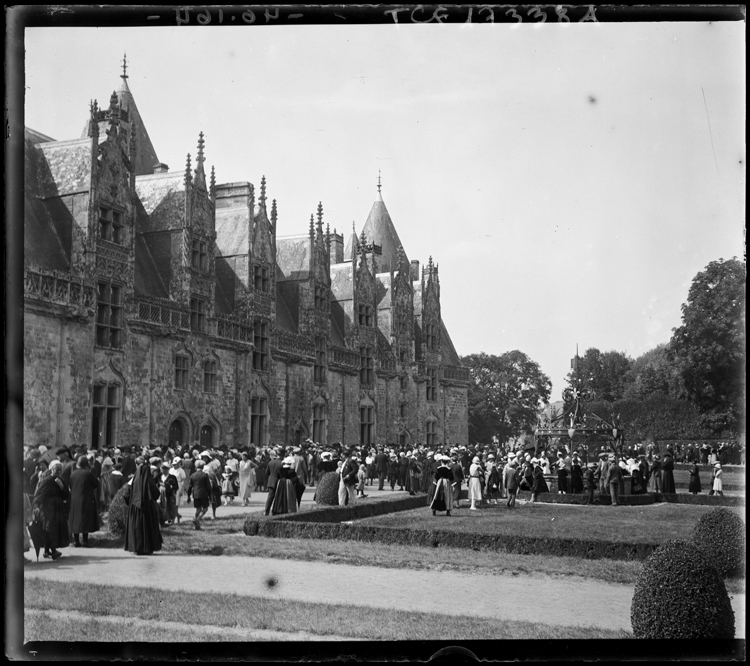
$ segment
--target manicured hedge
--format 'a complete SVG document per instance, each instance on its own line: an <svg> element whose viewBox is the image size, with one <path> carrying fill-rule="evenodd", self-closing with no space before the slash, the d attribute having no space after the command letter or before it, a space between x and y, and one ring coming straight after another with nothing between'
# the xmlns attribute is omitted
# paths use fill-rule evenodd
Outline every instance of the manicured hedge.
<svg viewBox="0 0 750 666"><path fill-rule="evenodd" d="M120 488L111 501L108 514L108 525L110 533L115 537L119 537L124 536L126 527L129 509L128 502L131 486L127 484Z"/></svg>
<svg viewBox="0 0 750 666"><path fill-rule="evenodd" d="M340 478L338 472L326 472L320 478L315 493L314 498L317 505L338 506L338 493Z"/></svg>
<svg viewBox="0 0 750 666"><path fill-rule="evenodd" d="M344 540L393 544L422 547L446 547L509 553L566 556L594 559L644 560L657 548L659 544L624 542L611 542L572 538L565 539L497 534L464 534L450 531L398 528L361 524L306 522L286 518L296 514L287 514L271 520L261 518L255 519L249 518L245 523L244 532L250 536Z"/></svg>
<svg viewBox="0 0 750 666"><path fill-rule="evenodd" d="M731 603L724 584L717 571L701 549L689 542L669 541L656 550L646 561L636 583L631 609L631 623L635 639L733 639L735 634L735 619Z"/></svg>
<svg viewBox="0 0 750 666"><path fill-rule="evenodd" d="M541 493L536 501L543 503L567 504L576 505L584 505L587 499L587 495L581 494L568 494L562 495L554 493ZM640 495L620 495L619 500L619 504L633 506L639 506L651 504L655 501L653 495L648 493ZM608 495L601 495L595 492L594 497L594 504L605 505L611 505L611 497ZM529 499L532 495L527 491L522 491L518 493L518 499Z"/></svg>
<svg viewBox="0 0 750 666"><path fill-rule="evenodd" d="M701 517L694 528L692 538L693 543L704 552L707 558L723 578L742 574L745 567L746 533L746 527L742 518L735 513L725 508L715 508Z"/></svg>
<svg viewBox="0 0 750 666"><path fill-rule="evenodd" d="M701 494L694 495L687 493L651 493L655 498L656 502L674 503L695 505L718 506L745 506L745 496L724 496Z"/></svg>

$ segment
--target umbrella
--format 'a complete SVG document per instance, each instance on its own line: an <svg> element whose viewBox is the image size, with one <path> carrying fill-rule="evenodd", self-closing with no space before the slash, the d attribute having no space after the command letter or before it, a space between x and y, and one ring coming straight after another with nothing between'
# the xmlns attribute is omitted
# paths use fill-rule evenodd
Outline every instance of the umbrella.
<svg viewBox="0 0 750 666"><path fill-rule="evenodd" d="M38 561L40 549L44 547L44 531L41 522L34 521L28 524L28 531L36 552L37 561Z"/></svg>

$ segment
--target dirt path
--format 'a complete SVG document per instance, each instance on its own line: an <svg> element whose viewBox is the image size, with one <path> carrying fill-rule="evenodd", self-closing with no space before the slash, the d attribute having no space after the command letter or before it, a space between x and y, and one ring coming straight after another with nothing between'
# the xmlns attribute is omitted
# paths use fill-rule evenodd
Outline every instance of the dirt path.
<svg viewBox="0 0 750 666"><path fill-rule="evenodd" d="M472 575L467 573L384 569L373 567L248 557L183 555L164 553L141 557L119 550L90 548L77 550L66 549L64 557L57 561L26 564L24 577L55 581L106 582L113 585L231 594L322 603L341 603L359 606L422 612L431 612L444 606L437 596L437 589L457 591L450 601L451 612L463 615L546 623L561 626L593 626L630 631L630 608L633 590L632 586L582 579L562 580L545 577ZM739 638L744 638L744 595L736 595L733 601ZM342 580L348 589L356 588L357 595L339 592Z"/></svg>

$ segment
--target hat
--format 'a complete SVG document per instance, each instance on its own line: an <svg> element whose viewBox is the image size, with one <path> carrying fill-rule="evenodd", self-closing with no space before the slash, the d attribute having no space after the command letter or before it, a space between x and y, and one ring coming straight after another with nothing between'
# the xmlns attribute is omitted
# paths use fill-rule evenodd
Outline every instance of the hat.
<svg viewBox="0 0 750 666"><path fill-rule="evenodd" d="M405 457L406 454L402 451L401 453L400 451L400 457Z"/></svg>
<svg viewBox="0 0 750 666"><path fill-rule="evenodd" d="M182 459L178 457L175 457L172 462L172 465L176 466L177 465L182 463Z"/></svg>
<svg viewBox="0 0 750 666"><path fill-rule="evenodd" d="M169 465L165 462L163 462L160 466L161 469L163 470L167 470L169 469Z"/></svg>
<svg viewBox="0 0 750 666"><path fill-rule="evenodd" d="M326 451L321 453L321 458L324 460L329 460L333 457L332 456L331 452Z"/></svg>
<svg viewBox="0 0 750 666"><path fill-rule="evenodd" d="M38 448L39 454L44 453L48 450L46 446L42 445L41 444Z"/></svg>
<svg viewBox="0 0 750 666"><path fill-rule="evenodd" d="M199 454L199 457L211 457L211 454L206 449Z"/></svg>
<svg viewBox="0 0 750 666"><path fill-rule="evenodd" d="M489 454L488 457L488 459L492 459L493 461L495 459L495 455L491 454Z"/></svg>
<svg viewBox="0 0 750 666"><path fill-rule="evenodd" d="M719 469L721 468L721 464L717 462L714 466L714 468L719 468Z"/></svg>
<svg viewBox="0 0 750 666"><path fill-rule="evenodd" d="M475 456L472 461L473 464L478 464L480 463L480 459L479 458Z"/></svg>
<svg viewBox="0 0 750 666"><path fill-rule="evenodd" d="M282 465L286 467L291 467L294 463L294 458L291 456L287 456L289 457L284 458L282 462Z"/></svg>
<svg viewBox="0 0 750 666"><path fill-rule="evenodd" d="M81 467L84 466L88 464L88 460L87 456L83 455L82 455L78 457L77 462L77 466Z"/></svg>
<svg viewBox="0 0 750 666"><path fill-rule="evenodd" d="M51 471L58 467L62 467L63 465L61 461L57 460L54 460L50 462L48 469Z"/></svg>

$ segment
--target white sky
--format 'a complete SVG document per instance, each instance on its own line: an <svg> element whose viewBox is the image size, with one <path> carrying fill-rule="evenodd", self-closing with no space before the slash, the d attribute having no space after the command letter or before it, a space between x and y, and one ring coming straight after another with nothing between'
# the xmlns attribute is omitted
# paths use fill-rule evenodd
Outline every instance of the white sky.
<svg viewBox="0 0 750 666"><path fill-rule="evenodd" d="M382 171L383 197L409 258L440 263L442 315L459 354L522 350L554 381L552 400L558 400L576 347L623 351L634 357L670 339L692 278L712 260L743 256L745 212L745 27L738 23L721 23L318 26L28 29L26 33L26 125L59 140L80 137L92 98L104 106L120 82L122 53L127 50L129 84L160 161L181 172L188 152L195 156L198 132L205 132L207 166L215 164L218 182L268 180L268 196L279 201L279 235L304 234L319 200L323 202L326 223L349 234L354 220L359 234L375 197L378 169Z"/></svg>

